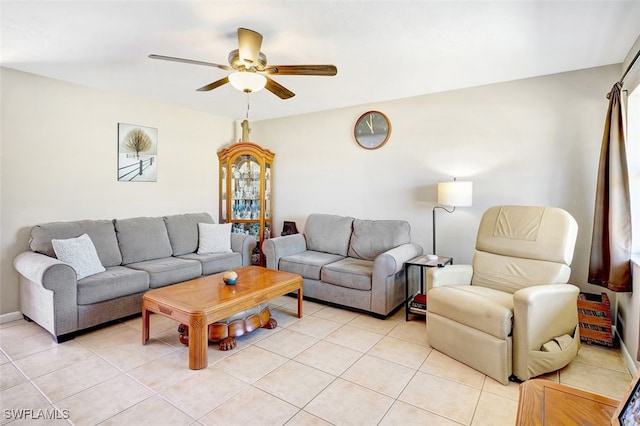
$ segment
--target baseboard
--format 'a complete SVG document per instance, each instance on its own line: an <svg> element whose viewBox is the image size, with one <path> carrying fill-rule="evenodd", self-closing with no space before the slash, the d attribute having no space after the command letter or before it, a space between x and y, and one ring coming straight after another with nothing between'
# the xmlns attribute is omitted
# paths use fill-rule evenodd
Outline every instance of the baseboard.
<svg viewBox="0 0 640 426"><path fill-rule="evenodd" d="M617 339L620 344L620 348L623 359L625 364L629 371L632 376L635 376L638 370L638 368L635 363L634 359L629 352L620 336L617 331L615 326L612 327L614 333L617 337Z"/></svg>
<svg viewBox="0 0 640 426"><path fill-rule="evenodd" d="M18 311L14 312L13 312L0 315L0 324L11 322L13 321L20 320L24 318L22 313Z"/></svg>

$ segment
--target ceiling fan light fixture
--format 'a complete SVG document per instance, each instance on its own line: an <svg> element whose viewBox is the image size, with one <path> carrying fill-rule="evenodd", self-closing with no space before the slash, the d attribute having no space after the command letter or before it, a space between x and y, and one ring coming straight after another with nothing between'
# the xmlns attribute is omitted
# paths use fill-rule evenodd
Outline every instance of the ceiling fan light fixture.
<svg viewBox="0 0 640 426"><path fill-rule="evenodd" d="M246 93L250 93L258 91L264 88L267 80L265 76L254 72L234 72L229 75L228 79L231 85L238 90Z"/></svg>

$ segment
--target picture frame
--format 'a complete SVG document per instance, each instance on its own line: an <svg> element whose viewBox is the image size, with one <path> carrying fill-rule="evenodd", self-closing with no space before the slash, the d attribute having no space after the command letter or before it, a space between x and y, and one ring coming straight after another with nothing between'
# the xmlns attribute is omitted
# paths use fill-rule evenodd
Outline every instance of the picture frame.
<svg viewBox="0 0 640 426"><path fill-rule="evenodd" d="M611 424L614 426L631 426L640 424L640 368L631 383L627 392L622 399L611 420Z"/></svg>
<svg viewBox="0 0 640 426"><path fill-rule="evenodd" d="M158 133L156 128L149 127L125 123L118 123L118 153L117 180L127 182L157 182L157 163Z"/></svg>

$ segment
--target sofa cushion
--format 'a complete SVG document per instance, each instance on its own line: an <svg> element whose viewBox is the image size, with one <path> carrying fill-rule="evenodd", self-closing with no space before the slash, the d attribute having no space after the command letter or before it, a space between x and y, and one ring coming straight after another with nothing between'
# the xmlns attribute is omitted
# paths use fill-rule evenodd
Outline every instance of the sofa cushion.
<svg viewBox="0 0 640 426"><path fill-rule="evenodd" d="M104 267L99 260L95 247L89 236L85 233L78 237L66 239L52 239L51 242L57 258L62 261L71 265L76 272L77 280L105 271Z"/></svg>
<svg viewBox="0 0 640 426"><path fill-rule="evenodd" d="M114 220L116 234L122 257L122 264L127 265L133 263L154 259L164 258L172 255L172 251L166 227L163 218L141 217L121 220L118 219Z"/></svg>
<svg viewBox="0 0 640 426"><path fill-rule="evenodd" d="M365 220L355 219L353 222L353 230L348 251L348 256L355 258L369 260L373 260L380 254L391 249L411 242L410 233L410 227L409 223L403 220Z"/></svg>
<svg viewBox="0 0 640 426"><path fill-rule="evenodd" d="M51 241L53 239L66 239L76 237L86 233L91 238L102 265L106 267L119 265L122 263L122 259L115 233L114 225L111 220L83 220L71 222L56 222L38 225L34 226L31 230L30 248L32 251L44 254L50 257L56 257Z"/></svg>
<svg viewBox="0 0 640 426"><path fill-rule="evenodd" d="M197 253L200 254L227 253L232 253L231 244L231 223L221 224L215 224L201 223L198 224L199 236L199 241Z"/></svg>
<svg viewBox="0 0 640 426"><path fill-rule="evenodd" d="M138 293L143 292L149 289L149 275L145 272L121 266L108 267L105 272L90 276L78 281L77 294L78 305L88 305Z"/></svg>
<svg viewBox="0 0 640 426"><path fill-rule="evenodd" d="M202 275L209 275L228 270L237 268L242 266L242 254L235 252L230 253L221 253L200 255L195 253L186 254L178 257L180 258L199 261L202 266Z"/></svg>
<svg viewBox="0 0 640 426"><path fill-rule="evenodd" d="M166 226L168 235L174 256L179 256L189 253L193 253L197 250L199 237L198 228L198 223L214 223L214 221L209 213L190 213L188 214L182 214L166 216L163 218Z"/></svg>
<svg viewBox="0 0 640 426"><path fill-rule="evenodd" d="M334 215L322 214L311 214L308 218L305 227L304 234L307 244L307 249L309 250L334 254L342 256L347 256L352 229L353 218Z"/></svg>
<svg viewBox="0 0 640 426"><path fill-rule="evenodd" d="M327 253L308 250L304 252L280 258L278 269L284 271L301 275L304 278L316 280L320 280L322 267L333 262L343 259L343 257L338 255Z"/></svg>
<svg viewBox="0 0 640 426"><path fill-rule="evenodd" d="M202 275L202 268L201 263L197 261L173 257L166 257L166 258L147 260L126 265L130 268L147 272L149 275L149 288L157 288L193 279Z"/></svg>
<svg viewBox="0 0 640 426"><path fill-rule="evenodd" d="M326 283L359 290L370 291L372 287L373 261L351 258L346 258L327 265L322 268L321 275L321 280Z"/></svg>

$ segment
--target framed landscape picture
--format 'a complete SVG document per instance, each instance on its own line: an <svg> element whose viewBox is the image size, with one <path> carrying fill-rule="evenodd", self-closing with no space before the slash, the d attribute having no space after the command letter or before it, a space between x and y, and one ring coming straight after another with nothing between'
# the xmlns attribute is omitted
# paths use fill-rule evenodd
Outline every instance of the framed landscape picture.
<svg viewBox="0 0 640 426"><path fill-rule="evenodd" d="M118 181L149 182L155 182L157 179L157 153L158 141L156 128L142 126L124 123L118 123Z"/></svg>

